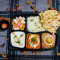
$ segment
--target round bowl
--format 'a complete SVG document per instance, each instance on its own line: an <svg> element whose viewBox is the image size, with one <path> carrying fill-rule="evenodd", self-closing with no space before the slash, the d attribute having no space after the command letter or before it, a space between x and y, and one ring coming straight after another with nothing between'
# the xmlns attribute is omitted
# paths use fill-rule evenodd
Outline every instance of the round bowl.
<svg viewBox="0 0 60 60"><path fill-rule="evenodd" d="M5 30L8 29L9 26L9 22L6 20L2 20L0 23L0 28L1 30Z"/></svg>

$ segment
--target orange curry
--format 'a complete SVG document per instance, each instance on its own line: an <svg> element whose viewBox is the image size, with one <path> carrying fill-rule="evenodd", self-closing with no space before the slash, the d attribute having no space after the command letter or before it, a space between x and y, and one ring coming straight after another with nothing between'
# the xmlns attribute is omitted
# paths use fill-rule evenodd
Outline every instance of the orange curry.
<svg viewBox="0 0 60 60"><path fill-rule="evenodd" d="M26 48L31 49L39 49L40 47L40 35L38 34L27 34L26 39Z"/></svg>

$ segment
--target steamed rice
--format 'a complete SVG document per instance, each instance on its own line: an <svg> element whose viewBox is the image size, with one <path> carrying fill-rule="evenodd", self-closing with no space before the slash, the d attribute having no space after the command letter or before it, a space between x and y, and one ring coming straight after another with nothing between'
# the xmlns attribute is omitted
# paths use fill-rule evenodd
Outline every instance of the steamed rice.
<svg viewBox="0 0 60 60"><path fill-rule="evenodd" d="M29 32L36 32L45 31L45 30L42 26L39 19L39 16L31 16L27 18L27 28Z"/></svg>

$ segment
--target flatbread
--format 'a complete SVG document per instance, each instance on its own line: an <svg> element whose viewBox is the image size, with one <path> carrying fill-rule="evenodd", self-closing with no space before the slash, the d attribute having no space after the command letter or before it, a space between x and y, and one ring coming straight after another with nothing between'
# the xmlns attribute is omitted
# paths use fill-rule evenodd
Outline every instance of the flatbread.
<svg viewBox="0 0 60 60"><path fill-rule="evenodd" d="M40 20L40 21L45 29L54 34L60 25L60 13L55 10L46 10L48 11L44 11L40 13L39 14L41 19Z"/></svg>

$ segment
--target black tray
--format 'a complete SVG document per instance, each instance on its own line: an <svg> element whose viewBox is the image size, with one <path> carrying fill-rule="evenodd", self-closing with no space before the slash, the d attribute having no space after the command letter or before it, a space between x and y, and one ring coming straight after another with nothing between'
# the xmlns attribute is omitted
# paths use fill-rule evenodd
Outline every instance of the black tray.
<svg viewBox="0 0 60 60"><path fill-rule="evenodd" d="M10 38L9 41L10 47L14 48L11 50L19 50L32 51L44 51L51 50L55 48L57 43L57 33L55 33L56 37L55 46L52 48L47 48L49 49L42 48L42 33L50 33L51 35L51 33L47 31L35 32L29 32L27 29L27 17L32 16L40 16L37 14L22 14L20 15L16 15L12 16L12 20L10 26L10 33L16 31L21 31L25 33L25 35L29 34L27 33L32 34L39 34L40 36L40 40L41 46L40 44L40 49L27 49L26 47L26 35L25 37L25 47L23 48L16 47L12 46L10 39L11 40ZM23 30L12 30L12 22L15 17L18 17L21 16L25 17L25 23L26 21L25 25L25 29ZM11 37L11 36L10 35L10 37Z"/></svg>

